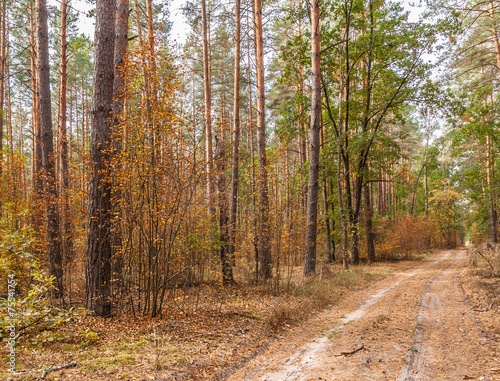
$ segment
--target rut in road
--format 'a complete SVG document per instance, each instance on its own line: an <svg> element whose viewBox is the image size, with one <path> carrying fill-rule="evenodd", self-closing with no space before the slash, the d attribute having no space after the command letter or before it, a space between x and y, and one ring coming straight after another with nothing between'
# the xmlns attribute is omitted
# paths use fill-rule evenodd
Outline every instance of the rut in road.
<svg viewBox="0 0 500 381"><path fill-rule="evenodd" d="M465 265L464 251L449 251L436 254L425 264L414 269L396 274L365 290L353 294L351 300L320 315L309 332L303 335L299 332L287 341L276 344L228 379L233 380L357 380L396 380L400 381L421 380L460 380L464 377L480 376L487 373L488 366L495 366L494 353L483 345L484 340L467 304L457 281L457 275ZM360 347L364 348L351 356L338 355L342 352L348 352ZM317 336L318 330L323 330L323 335ZM494 379L485 377L484 381Z"/></svg>

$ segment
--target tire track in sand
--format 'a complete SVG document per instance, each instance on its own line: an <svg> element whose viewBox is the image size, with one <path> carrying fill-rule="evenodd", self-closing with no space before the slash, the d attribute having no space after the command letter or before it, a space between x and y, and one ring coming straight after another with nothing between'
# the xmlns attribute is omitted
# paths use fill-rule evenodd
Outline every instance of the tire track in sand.
<svg viewBox="0 0 500 381"><path fill-rule="evenodd" d="M328 338L333 334L339 334L345 325L363 318L368 311L383 297L407 280L415 276L428 269L433 268L443 261L449 258L451 252L446 252L429 263L418 268L395 274L398 278L388 286L379 289L368 297L361 306L337 320L340 325L335 328L316 338L301 347L290 356L282 360L274 361L275 365L272 371L269 363L266 360L244 376L244 380L255 380L268 381L277 380L281 381L304 380L308 380L312 369L317 368L324 360L324 354L327 347L331 345L331 340ZM330 320L334 318L336 312L331 312L325 316L325 320Z"/></svg>

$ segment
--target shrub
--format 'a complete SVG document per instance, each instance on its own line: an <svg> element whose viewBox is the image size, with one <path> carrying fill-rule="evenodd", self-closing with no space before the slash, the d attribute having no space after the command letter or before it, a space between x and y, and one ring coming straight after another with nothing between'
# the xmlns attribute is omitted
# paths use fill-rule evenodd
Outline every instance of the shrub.
<svg viewBox="0 0 500 381"><path fill-rule="evenodd" d="M15 326L15 334L17 338L26 335L38 335L43 331L53 328L71 319L77 313L72 310L66 310L53 306L48 297L49 292L54 286L51 278L45 274L39 262L32 251L34 245L33 232L27 228L13 229L12 220L8 215L0 221L0 235L3 239L0 243L0 279L4 280L0 286L0 340L7 338L11 332L11 327ZM50 341L50 337L46 340Z"/></svg>
<svg viewBox="0 0 500 381"><path fill-rule="evenodd" d="M430 249L441 246L442 242L436 222L431 218L427 219L423 217L408 215L403 216L398 216L392 219L386 218L381 218L379 223L375 227L377 242L377 246L376 250L378 258L382 260L389 260L408 259L411 253Z"/></svg>

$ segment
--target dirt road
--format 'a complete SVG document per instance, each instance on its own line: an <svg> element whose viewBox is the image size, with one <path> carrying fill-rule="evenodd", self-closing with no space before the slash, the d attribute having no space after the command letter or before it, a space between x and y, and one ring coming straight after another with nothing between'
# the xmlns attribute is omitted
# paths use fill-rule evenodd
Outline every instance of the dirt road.
<svg viewBox="0 0 500 381"><path fill-rule="evenodd" d="M358 291L342 304L320 314L311 320L307 327L302 326L291 331L267 350L231 376L228 380L340 380L344 381L387 380L407 381L412 380L500 380L499 343L489 331L490 327L484 327L478 314L470 304L463 291L460 280L466 273L466 252L462 250L440 252L428 257L423 263L412 269L394 274L364 290Z"/></svg>

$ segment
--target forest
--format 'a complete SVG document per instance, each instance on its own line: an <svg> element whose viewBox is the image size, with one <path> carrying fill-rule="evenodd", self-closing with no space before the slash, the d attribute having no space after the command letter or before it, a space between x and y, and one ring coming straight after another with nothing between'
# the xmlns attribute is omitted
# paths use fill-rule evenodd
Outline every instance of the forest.
<svg viewBox="0 0 500 381"><path fill-rule="evenodd" d="M500 309L500 251L498 235L500 104L500 3L496 0L429 0L415 4L393 0L240 0L228 1L186 0L179 8L160 0L1 0L0 5L0 336L3 359L0 369L14 379L150 379L226 379L236 364L241 364L279 335L332 306L357 300L356 292L444 253L468 253L468 262L458 254L455 260L486 285L488 314ZM183 19L182 42L175 41L173 29ZM82 22L94 24L92 36L82 30ZM367 350L365 343L348 356L355 356Z"/></svg>

